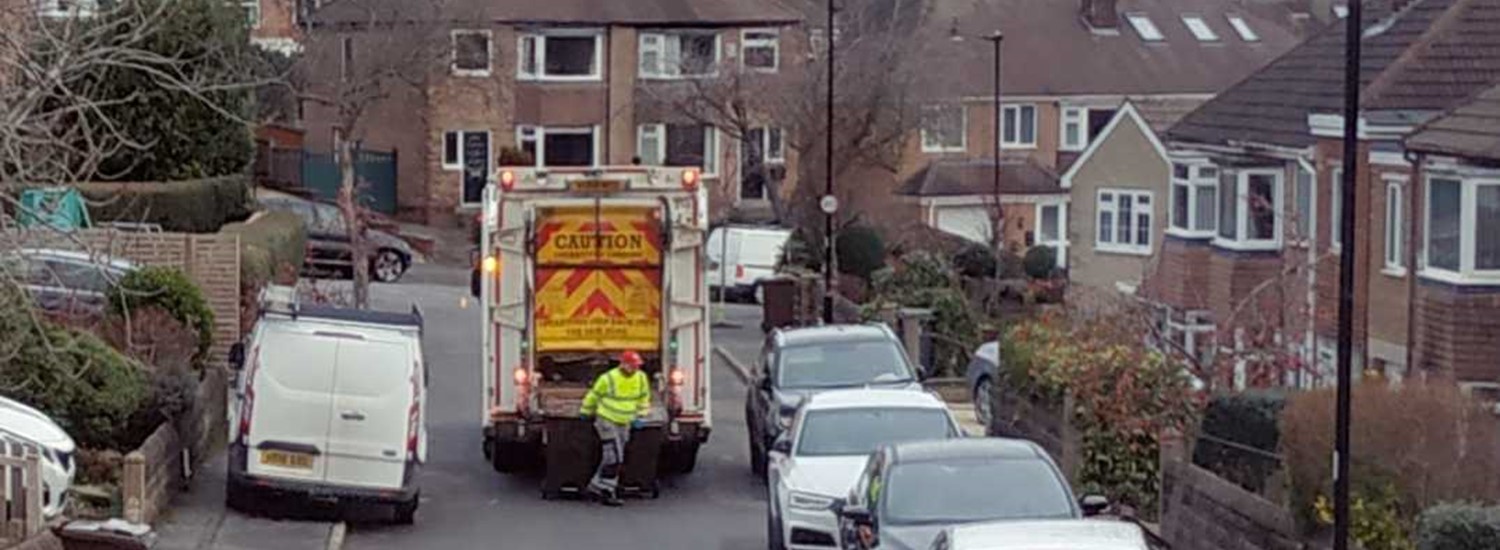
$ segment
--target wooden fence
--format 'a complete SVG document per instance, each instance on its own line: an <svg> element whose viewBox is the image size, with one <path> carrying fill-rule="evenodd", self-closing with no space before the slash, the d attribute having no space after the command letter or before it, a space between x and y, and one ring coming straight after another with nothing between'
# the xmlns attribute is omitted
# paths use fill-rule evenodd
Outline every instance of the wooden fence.
<svg viewBox="0 0 1500 550"><path fill-rule="evenodd" d="M41 462L35 446L11 443L5 446L6 452L0 454L0 484L3 488L5 499L0 520L0 548L21 543L46 528L46 523L42 510Z"/></svg>

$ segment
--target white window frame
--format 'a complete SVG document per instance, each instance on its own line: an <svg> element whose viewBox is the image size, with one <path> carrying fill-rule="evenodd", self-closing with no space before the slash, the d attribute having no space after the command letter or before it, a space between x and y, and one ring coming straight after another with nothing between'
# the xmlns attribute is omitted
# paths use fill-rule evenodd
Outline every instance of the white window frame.
<svg viewBox="0 0 1500 550"><path fill-rule="evenodd" d="M1066 106L1062 109L1059 132L1060 151L1076 152L1085 150L1089 144L1088 125L1089 107ZM1077 143L1068 142L1068 125L1077 125Z"/></svg>
<svg viewBox="0 0 1500 550"><path fill-rule="evenodd" d="M1135 255L1150 256L1158 238L1154 233L1156 201L1152 191L1135 188L1101 188L1096 191L1094 226L1095 251ZM1130 196L1132 200L1131 218L1128 223L1130 242L1122 244L1116 230L1119 226L1119 200L1120 196ZM1111 223L1108 229L1111 235L1111 242L1105 242L1100 239L1101 225L1099 221L1101 216L1106 211L1111 212ZM1147 219L1147 244L1143 245L1139 244L1138 234L1140 218L1143 214ZM1112 194L1112 200L1107 206L1104 200L1104 194ZM1140 198L1145 198L1147 206L1143 211L1140 207Z"/></svg>
<svg viewBox="0 0 1500 550"><path fill-rule="evenodd" d="M1002 114L998 121L997 134L1001 140L1002 148L1015 149L1036 149L1040 130L1038 123L1038 108L1036 104L1027 103L1007 104L1002 106ZM1030 109L1030 118L1033 131L1030 141L1022 141L1022 119L1021 114L1025 109ZM1005 118L1012 116L1013 112L1016 122L1014 139L1010 139L1005 136Z"/></svg>
<svg viewBox="0 0 1500 550"><path fill-rule="evenodd" d="M260 29L263 17L260 4L260 0L241 0L240 7L246 12L248 21L252 29Z"/></svg>
<svg viewBox="0 0 1500 550"><path fill-rule="evenodd" d="M1184 25L1199 42L1217 42L1221 40L1218 35L1209 25L1203 16L1194 14L1184 14L1180 18Z"/></svg>
<svg viewBox="0 0 1500 550"><path fill-rule="evenodd" d="M1241 169L1235 175L1235 209L1236 237L1232 239L1224 237L1216 231L1213 241L1214 245L1221 248L1244 251L1270 251L1279 250L1283 243L1285 197L1284 192L1286 176L1286 169L1278 168ZM1251 204L1249 196L1250 178L1256 175L1267 175L1273 177L1272 199L1273 225L1271 239L1253 239L1248 236L1250 225ZM1224 201L1221 195L1218 200Z"/></svg>
<svg viewBox="0 0 1500 550"><path fill-rule="evenodd" d="M785 135L783 130L778 127L762 127L763 140L762 147L763 156L767 164L784 164L786 160L785 153ZM777 142L778 147L774 148L771 147L772 142L771 135L774 131L778 136Z"/></svg>
<svg viewBox="0 0 1500 550"><path fill-rule="evenodd" d="M1214 343L1214 334L1218 328L1212 320L1212 312L1207 310L1188 310L1183 312L1183 321L1179 322L1172 315L1172 311L1169 307L1166 313L1166 331L1163 336L1170 341L1173 337L1173 332L1180 332L1184 335L1181 353L1190 354L1198 349L1198 340L1206 335L1207 345L1201 354L1208 357L1193 357L1194 362L1205 363L1209 361L1216 350Z"/></svg>
<svg viewBox="0 0 1500 550"><path fill-rule="evenodd" d="M1296 213L1299 221L1306 220L1307 228L1305 234L1300 234L1294 243L1300 246L1312 246L1316 241L1318 226L1319 185L1318 172L1313 164L1299 160L1297 164L1296 171L1299 177L1304 171L1310 175L1310 184L1308 200L1306 211L1302 211L1298 203L1297 190L1298 180L1293 179L1293 186L1292 204L1297 208Z"/></svg>
<svg viewBox="0 0 1500 550"><path fill-rule="evenodd" d="M544 31L536 31L520 33L517 38L517 79L523 81L552 82L581 82L602 81L604 72L603 61L603 33L596 29L549 29ZM592 37L594 42L594 56L591 73L587 75L546 75L546 40L553 37ZM532 62L536 68L534 73L527 73L526 44L529 40L534 44Z"/></svg>
<svg viewBox="0 0 1500 550"><path fill-rule="evenodd" d="M1342 231L1342 205L1343 197L1342 188L1344 171L1342 167L1335 167L1331 169L1330 190L1330 232L1329 249L1334 252L1341 252L1343 240Z"/></svg>
<svg viewBox="0 0 1500 550"><path fill-rule="evenodd" d="M1500 186L1500 176L1467 176L1448 173L1431 173L1426 178L1426 183L1423 187L1424 196L1422 202L1424 206L1423 218L1424 224L1419 275L1425 278L1455 284L1491 284L1500 283L1500 269L1479 269L1475 266L1477 249L1477 193L1479 187ZM1459 270L1455 271L1444 268L1434 267L1428 264L1429 242L1431 235L1431 199L1432 181L1436 179L1458 181L1460 186Z"/></svg>
<svg viewBox="0 0 1500 550"><path fill-rule="evenodd" d="M355 62L354 55L354 46L352 36L342 36L340 39L340 79L343 81L349 81L353 67L351 65Z"/></svg>
<svg viewBox="0 0 1500 550"><path fill-rule="evenodd" d="M649 165L660 165L665 162L667 142L667 125L662 123L638 124L637 133L637 154L642 157L642 164ZM705 133L704 146L704 164L698 168L702 170L701 176L705 178L718 178L722 152L720 145L720 134L718 129L711 125L703 125ZM649 133L656 140L655 148L651 153L655 159L649 159L644 156L647 150L646 140Z"/></svg>
<svg viewBox="0 0 1500 550"><path fill-rule="evenodd" d="M1212 238L1217 235L1218 213L1218 189L1220 182L1221 168L1207 162L1177 161L1172 163L1171 186L1167 208L1169 220L1166 232L1174 236L1195 239ZM1199 196L1205 187L1212 188L1215 194L1209 221L1211 226L1206 229L1195 227L1198 216ZM1187 193L1187 220L1178 220L1175 205L1175 200L1179 187ZM1190 172L1187 179L1177 178L1176 171L1177 166L1183 166ZM1210 170L1212 175L1207 175Z"/></svg>
<svg viewBox="0 0 1500 550"><path fill-rule="evenodd" d="M516 125L516 146L522 149L525 141L534 141L534 168L545 168L545 142L548 134L574 135L588 134L592 136L591 157L591 166L596 167L600 165L600 130L598 126L552 126Z"/></svg>
<svg viewBox="0 0 1500 550"><path fill-rule="evenodd" d="M1126 18L1142 41L1149 42L1162 42L1165 38L1161 31L1154 23L1147 14L1138 12L1125 14Z"/></svg>
<svg viewBox="0 0 1500 550"><path fill-rule="evenodd" d="M472 131L460 130L448 130L443 132L441 148L439 155L441 167L444 171L457 171L462 170L463 164L463 138L465 133L469 133ZM447 158L447 148L448 140L450 136L454 139L454 162L450 163ZM479 131L473 131L475 134Z"/></svg>
<svg viewBox="0 0 1500 550"><path fill-rule="evenodd" d="M1406 218L1404 210L1405 204L1404 196L1405 182L1404 177L1396 176L1386 178L1385 197L1384 259L1383 274L1402 278L1406 273L1405 262Z"/></svg>
<svg viewBox="0 0 1500 550"><path fill-rule="evenodd" d="M741 68L748 71L770 73L775 73L779 71L780 50L780 30L775 28L753 28L741 30L739 53ZM754 48L768 48L772 50L772 67L754 67L746 65L744 61L747 57L745 51ZM750 34L770 34L773 38L750 38Z"/></svg>
<svg viewBox="0 0 1500 550"><path fill-rule="evenodd" d="M684 29L678 30L655 32L642 32L638 39L639 48L638 53L639 65L638 74L641 79L652 80L677 80L713 78L718 76L720 62L723 58L722 36L717 31L701 29ZM681 38L685 36L712 36L714 40L714 51L709 73L681 75ZM648 49L656 51L658 63L654 66L648 65L644 60ZM672 57L668 42L677 40L677 59ZM654 45L647 44L654 41Z"/></svg>
<svg viewBox="0 0 1500 550"><path fill-rule="evenodd" d="M920 144L922 153L952 153L965 152L967 148L967 114L965 106L961 104L933 104L922 106L923 114L920 123ZM929 139L930 133L926 124L928 112L945 112L950 110L956 111L959 123L958 142L957 146L940 143L933 143Z"/></svg>
<svg viewBox="0 0 1500 550"><path fill-rule="evenodd" d="M1066 200L1056 202L1039 202L1035 208L1035 236L1034 243L1039 246L1051 246L1055 252L1056 265L1060 268L1066 267L1067 251L1069 246L1067 217L1068 211ZM1042 229L1043 215L1044 210L1050 208L1057 208L1057 225L1056 229L1057 239L1045 239Z"/></svg>
<svg viewBox="0 0 1500 550"><path fill-rule="evenodd" d="M1225 17L1229 23L1243 41L1248 42L1259 42L1261 39L1257 33L1250 27L1248 22L1243 16L1235 14L1230 14Z"/></svg>
<svg viewBox="0 0 1500 550"><path fill-rule="evenodd" d="M450 62L450 67L453 73L458 76L477 77L487 77L491 75L494 65L494 51L493 34L491 30L469 29L455 29L450 32L450 44L452 52ZM484 69L463 69L458 67L458 38L462 35L481 35L485 37L486 47L486 64Z"/></svg>

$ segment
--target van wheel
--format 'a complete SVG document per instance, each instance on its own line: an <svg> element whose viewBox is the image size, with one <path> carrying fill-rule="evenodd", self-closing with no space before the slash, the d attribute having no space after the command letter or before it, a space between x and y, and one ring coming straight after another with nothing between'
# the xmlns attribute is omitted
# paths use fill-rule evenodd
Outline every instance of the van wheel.
<svg viewBox="0 0 1500 550"><path fill-rule="evenodd" d="M394 522L399 525L413 525L416 513L420 503L420 492L417 492L409 501L396 504L394 518Z"/></svg>
<svg viewBox="0 0 1500 550"><path fill-rule="evenodd" d="M524 471L528 463L528 447L520 443L512 443L508 444L500 441L496 441L490 456L494 468L497 472L506 473L512 473Z"/></svg>

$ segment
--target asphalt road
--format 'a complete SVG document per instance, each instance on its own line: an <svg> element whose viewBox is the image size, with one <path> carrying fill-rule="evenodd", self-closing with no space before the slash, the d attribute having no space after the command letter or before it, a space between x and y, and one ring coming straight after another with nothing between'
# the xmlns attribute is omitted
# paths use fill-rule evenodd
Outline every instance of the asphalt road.
<svg viewBox="0 0 1500 550"><path fill-rule="evenodd" d="M345 547L355 549L435 548L556 549L597 548L624 549L765 549L765 489L749 472L743 405L745 386L722 360L712 359L713 434L701 452L695 473L664 480L660 500L629 500L624 508L612 509L580 501L542 501L539 495L540 478L497 474L484 459L480 447L482 399L480 376L479 310L467 299L467 272L430 265L418 266L404 283L374 286L371 298L376 309L406 310L413 301L421 306L427 321L424 345L431 373L429 396L429 462L421 477L423 500L414 526L402 527L356 522L350 527ZM721 312L738 328L715 328L713 340L747 363L755 356L761 341L759 308L731 305Z"/></svg>

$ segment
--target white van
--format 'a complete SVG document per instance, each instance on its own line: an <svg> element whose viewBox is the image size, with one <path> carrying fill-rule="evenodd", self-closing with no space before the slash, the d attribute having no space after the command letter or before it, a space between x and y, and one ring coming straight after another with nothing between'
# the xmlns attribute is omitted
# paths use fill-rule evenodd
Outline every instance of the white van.
<svg viewBox="0 0 1500 550"><path fill-rule="evenodd" d="M760 280L773 276L782 252L791 235L791 230L769 227L724 226L714 229L710 234L706 249L708 260L708 279L711 290L718 292L728 291L728 296L753 300L758 303L761 299Z"/></svg>
<svg viewBox="0 0 1500 550"><path fill-rule="evenodd" d="M248 344L231 350L231 365L238 369L237 405L232 409L227 504L236 509L254 508L261 496L292 496L333 503L369 503L394 506L397 523L412 523L420 499L415 477L426 456L425 395L427 376L421 345L422 316L415 306L410 314L297 305L291 287L272 287L263 294L262 314Z"/></svg>

